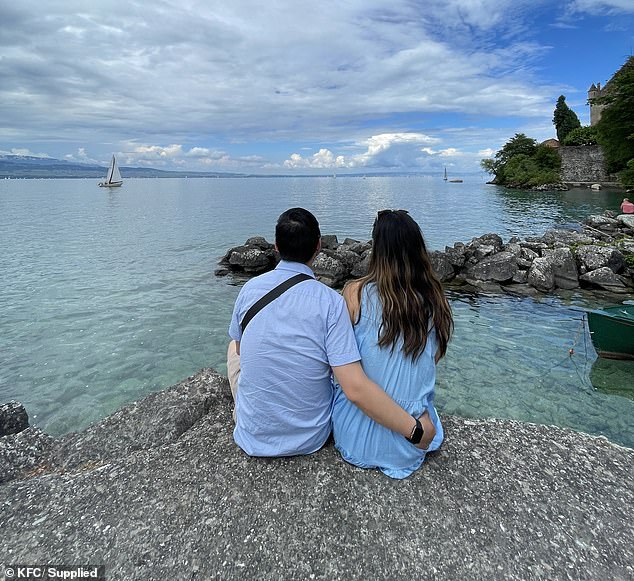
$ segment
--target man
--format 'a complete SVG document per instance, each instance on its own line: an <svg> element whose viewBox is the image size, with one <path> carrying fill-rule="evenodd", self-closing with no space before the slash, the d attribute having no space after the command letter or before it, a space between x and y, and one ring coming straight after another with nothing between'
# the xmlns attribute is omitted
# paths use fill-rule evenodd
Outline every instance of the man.
<svg viewBox="0 0 634 581"><path fill-rule="evenodd" d="M436 433L428 414L415 419L393 401L380 387L366 377L360 363L360 357L345 301L339 294L316 280L310 267L321 248L321 236L317 219L305 209L293 208L283 213L276 224L275 245L282 259L276 268L247 282L237 298L229 330L232 339L228 351L228 375L236 405L234 440L248 454L254 456L286 456L312 453L321 448L329 436L333 391L330 379L331 369L347 397L370 417L384 426L397 432L421 448L427 448ZM268 292L300 272L311 277L294 285L259 311L249 322L243 333L242 326L247 311Z"/></svg>

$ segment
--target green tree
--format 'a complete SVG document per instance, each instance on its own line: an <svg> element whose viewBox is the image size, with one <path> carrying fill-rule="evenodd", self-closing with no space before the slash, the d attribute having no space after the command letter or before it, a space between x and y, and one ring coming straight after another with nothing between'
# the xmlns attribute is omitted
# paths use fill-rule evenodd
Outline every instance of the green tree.
<svg viewBox="0 0 634 581"><path fill-rule="evenodd" d="M568 134L575 129L576 129L582 126L576 114L568 106L565 101L565 96L563 94L558 98L554 112L553 121L555 126L558 139L562 144Z"/></svg>
<svg viewBox="0 0 634 581"><path fill-rule="evenodd" d="M493 182L497 184L518 187L529 187L549 183L555 183L560 181L559 173L561 162L558 152L552 148L542 145L538 146L535 140L530 138L523 134L517 134L509 141L495 154L494 158L489 158L481 160L481 167L486 171L496 176Z"/></svg>
<svg viewBox="0 0 634 581"><path fill-rule="evenodd" d="M582 126L571 131L564 140L564 145L569 146L576 146L595 145L597 142L597 132L595 126Z"/></svg>
<svg viewBox="0 0 634 581"><path fill-rule="evenodd" d="M634 158L628 162L626 169L619 173L619 178L621 182L625 187L630 188L634 188Z"/></svg>
<svg viewBox="0 0 634 581"><path fill-rule="evenodd" d="M631 56L606 86L607 92L605 96L595 99L593 103L605 105L600 121L596 126L598 140L605 154L607 170L612 174L624 170L627 166L629 161L634 158L634 56Z"/></svg>

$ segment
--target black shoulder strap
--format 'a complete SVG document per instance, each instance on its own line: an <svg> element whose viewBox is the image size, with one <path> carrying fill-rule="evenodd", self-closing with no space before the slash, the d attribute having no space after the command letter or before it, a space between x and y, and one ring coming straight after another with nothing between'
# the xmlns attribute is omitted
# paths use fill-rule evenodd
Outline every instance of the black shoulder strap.
<svg viewBox="0 0 634 581"><path fill-rule="evenodd" d="M249 308L244 317L241 323L242 334L244 332L249 322L258 312L293 286L305 280L313 279L314 278L304 273L300 273L288 279L267 293Z"/></svg>

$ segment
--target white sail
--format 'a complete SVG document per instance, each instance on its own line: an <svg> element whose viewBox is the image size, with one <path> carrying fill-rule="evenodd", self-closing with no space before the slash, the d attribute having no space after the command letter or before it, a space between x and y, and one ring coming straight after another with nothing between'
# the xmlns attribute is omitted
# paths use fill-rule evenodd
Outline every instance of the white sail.
<svg viewBox="0 0 634 581"><path fill-rule="evenodd" d="M115 156L113 155L110 166L107 173L106 180L103 182L99 183L99 187L117 187L122 185L123 181L119 170L117 165Z"/></svg>
<svg viewBox="0 0 634 581"><path fill-rule="evenodd" d="M121 182L122 179L115 157L113 156L108 180L110 183L117 182Z"/></svg>

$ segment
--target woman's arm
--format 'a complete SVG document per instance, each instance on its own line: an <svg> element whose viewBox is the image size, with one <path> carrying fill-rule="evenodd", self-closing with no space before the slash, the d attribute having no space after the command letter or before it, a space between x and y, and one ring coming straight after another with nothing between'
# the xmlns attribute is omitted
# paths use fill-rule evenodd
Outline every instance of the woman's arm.
<svg viewBox="0 0 634 581"><path fill-rule="evenodd" d="M358 318L359 310L359 296L358 292L361 281L352 281L345 285L342 295L345 300L352 324L355 324Z"/></svg>

